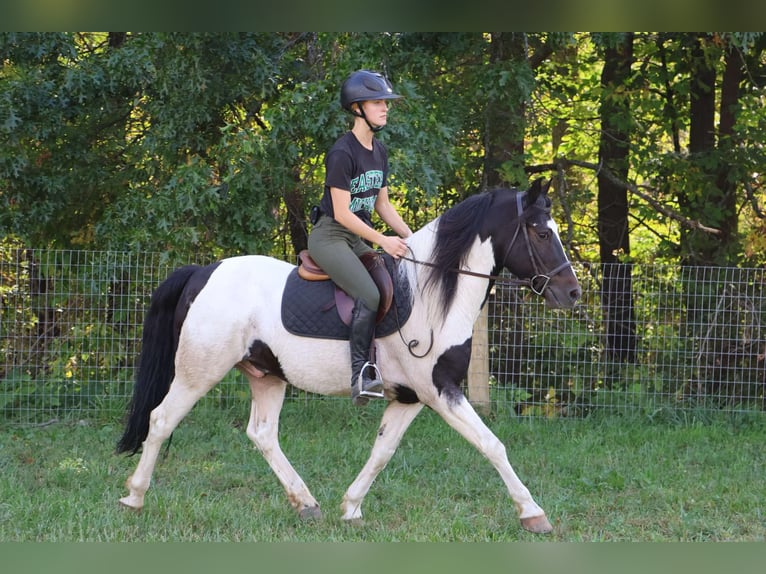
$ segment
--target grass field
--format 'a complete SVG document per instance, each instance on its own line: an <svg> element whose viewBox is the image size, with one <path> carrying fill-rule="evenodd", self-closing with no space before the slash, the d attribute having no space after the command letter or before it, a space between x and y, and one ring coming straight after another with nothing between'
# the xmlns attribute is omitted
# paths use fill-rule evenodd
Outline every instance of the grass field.
<svg viewBox="0 0 766 574"><path fill-rule="evenodd" d="M414 422L387 468L379 475L363 505L364 525L350 526L340 519L339 505L344 492L367 458L383 405L375 403L360 411L341 399L288 400L282 415L281 446L322 506L324 519L302 523L292 509L272 472L244 434L248 405L226 410L208 406L194 410L177 429L167 456L159 461L143 512L126 511L116 504L138 459L112 454L122 426L117 415L99 420L60 421L40 426L16 426L0 422L0 541L133 541L379 541L766 541L766 417L757 414L720 416L662 412L640 416L594 416L586 420L523 420L496 413L487 422L506 445L511 464L555 525L553 534L541 537L522 531L512 503L500 479L487 460L429 410L422 413Z"/></svg>

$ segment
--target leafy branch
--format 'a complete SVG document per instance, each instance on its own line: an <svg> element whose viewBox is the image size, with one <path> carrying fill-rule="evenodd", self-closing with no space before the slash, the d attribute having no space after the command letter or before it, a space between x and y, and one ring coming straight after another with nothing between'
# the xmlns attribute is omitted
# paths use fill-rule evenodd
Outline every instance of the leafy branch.
<svg viewBox="0 0 766 574"><path fill-rule="evenodd" d="M583 161L560 158L551 164L541 164L528 167L525 171L529 173L540 173L554 170L560 172L573 166L591 170L604 177L614 184L626 189L645 201L660 213L677 222L686 228L699 230L714 235L720 235L722 230L704 225L700 221L687 218L666 206L649 194L643 191L636 185L618 178L607 168L602 165Z"/></svg>

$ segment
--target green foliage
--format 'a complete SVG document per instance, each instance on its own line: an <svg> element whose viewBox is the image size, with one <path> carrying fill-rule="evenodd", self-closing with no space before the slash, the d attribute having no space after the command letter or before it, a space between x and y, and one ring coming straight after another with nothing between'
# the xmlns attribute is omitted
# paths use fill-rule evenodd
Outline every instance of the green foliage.
<svg viewBox="0 0 766 574"><path fill-rule="evenodd" d="M487 138L522 128L524 155L507 158L499 168L503 180L525 182L527 172L559 158L597 164L600 130L598 109L605 101L629 102L630 114L612 118L613 125L631 131L629 177L669 210L708 226L730 225L732 208L720 209L721 175L737 195L740 226L722 251L714 241L684 244L689 237L675 221L636 195L630 194L632 256L637 260L676 261L698 247L728 264L746 256L748 264L758 263L759 204L763 204L763 105L764 35L759 33L634 33L634 75L608 94L599 83L604 50L623 42L624 33L533 33L522 36L527 58L493 55L493 38L486 33L2 33L0 41L4 62L0 77L0 194L0 234L14 234L33 246L195 251L215 255L250 252L278 253L288 229L287 203L307 212L322 192L323 153L348 124L336 101L340 84L349 72L362 67L383 70L406 98L392 109L389 125L381 135L391 151L393 197L416 228L483 185ZM688 154L689 102L699 61L713 68L720 78L727 49L738 50L746 67L739 89L733 134L703 154ZM556 206L567 225L568 246L584 260L597 261L596 177L590 170L558 171L565 194ZM490 125L504 116L509 125ZM306 212L290 215L305 222Z"/></svg>
<svg viewBox="0 0 766 574"><path fill-rule="evenodd" d="M620 45L623 33L535 33L505 38L524 41L526 58L498 54L497 35L474 33L406 33L0 33L0 201L0 234L24 246L163 253L167 264L195 253L207 260L240 253L269 253L292 261L289 218L305 223L306 211L322 193L324 152L349 123L338 103L339 86L350 71L364 67L383 70L406 98L392 107L389 125L379 136L390 148L392 197L413 227L419 227L483 185L488 138L522 127L523 153L506 158L497 170L507 182L548 174L558 176L554 209L568 250L577 261L598 262L598 177L594 171L571 163L598 164L601 106L608 102L629 103L630 113L616 115L611 121L631 134L629 179L653 201L629 192L630 252L618 254L624 261L674 263L704 258L715 263L759 265L764 261L763 135L766 125L763 112L764 34L737 33L634 33L632 76L623 84L608 90L600 82L605 50ZM740 54L746 72L740 81L733 131L702 152L689 153L690 99L698 87L695 71L704 63L720 78L731 49ZM51 382L70 395L87 386L68 376L68 357L96 372L102 368L89 350L88 336L108 337L108 326L94 319L47 340L48 349L63 355ZM557 403L607 384L608 378L559 369L523 382L520 392L552 397ZM44 327L27 290L12 291L25 280L22 257L17 282L3 283L3 298L16 297L15 343ZM575 358L599 357L603 350L592 325L567 339L568 352ZM687 228L682 219L712 227L729 226L727 240ZM64 299L55 302L63 318L80 302ZM540 352L534 359L552 365L562 358ZM597 297L599 285L593 283L589 297ZM662 374L639 371L650 380Z"/></svg>

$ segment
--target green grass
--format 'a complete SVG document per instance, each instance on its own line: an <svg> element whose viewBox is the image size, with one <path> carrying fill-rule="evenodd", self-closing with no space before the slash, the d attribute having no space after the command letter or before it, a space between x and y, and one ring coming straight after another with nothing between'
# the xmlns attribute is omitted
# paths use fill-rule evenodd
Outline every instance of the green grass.
<svg viewBox="0 0 766 574"><path fill-rule="evenodd" d="M504 486L491 464L434 414L425 410L414 422L387 468L379 475L364 503L365 524L353 527L340 520L339 501L368 456L383 405L377 403L358 410L341 400L288 400L280 425L283 449L322 506L323 520L302 522L290 507L274 475L246 437L247 405L224 411L210 406L195 409L177 429L167 456L158 462L142 513L123 510L116 504L138 459L112 454L121 429L118 415L106 420L66 421L43 426L0 425L0 541L319 541L690 541L764 541L766 537L766 431L766 419L761 415L723 416L657 413L653 417L595 416L585 420L525 420L493 416L487 422L506 445L511 464L555 525L552 535L541 537L523 531Z"/></svg>

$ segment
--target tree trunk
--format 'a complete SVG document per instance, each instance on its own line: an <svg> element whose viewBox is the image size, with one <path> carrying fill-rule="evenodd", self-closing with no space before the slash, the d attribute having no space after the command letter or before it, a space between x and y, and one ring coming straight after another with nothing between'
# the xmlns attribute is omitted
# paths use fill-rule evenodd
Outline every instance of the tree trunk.
<svg viewBox="0 0 766 574"><path fill-rule="evenodd" d="M122 46L125 42L127 37L127 32L108 32L108 44L110 48L118 48Z"/></svg>
<svg viewBox="0 0 766 574"><path fill-rule="evenodd" d="M484 163L483 188L497 187L504 184L519 185L527 182L519 180L511 181L504 179L501 169L507 161L514 165L514 172L523 173L525 110L524 98L516 91L508 89L500 95L498 86L493 88L498 91L498 96L489 98L487 103L484 139L485 154ZM490 49L490 65L502 69L526 61L525 34L517 32L507 33L492 33Z"/></svg>
<svg viewBox="0 0 766 574"><path fill-rule="evenodd" d="M724 150L716 148L715 127L716 97L715 86L717 77L714 58L707 54L709 38L707 34L697 34L691 53L689 152L691 163L697 166L696 173L700 174L696 180L690 181L679 197L679 203L685 216L721 230L721 235L713 236L697 230L683 229L681 235L682 263L689 266L728 265L738 250L736 233L737 225L736 199L731 184L726 181L728 174ZM728 136L733 127L733 105L737 97L740 71L735 69L738 65L736 54L728 53L727 58L721 105L722 148L728 145Z"/></svg>
<svg viewBox="0 0 766 574"><path fill-rule="evenodd" d="M606 351L610 359L623 362L635 360L636 334L632 293L632 263L626 260L630 256L627 189L601 174L598 178L598 223L600 256L602 272L601 302L605 320L606 336ZM600 109L601 129L599 152L599 162L621 180L627 180L629 163L630 139L631 135L629 125L630 109L629 100L624 91L630 80L630 71L633 58L633 34L625 34L618 45L606 49L601 81L603 92Z"/></svg>
<svg viewBox="0 0 766 574"><path fill-rule="evenodd" d="M302 250L307 248L308 235L307 226L307 210L305 204L304 194L300 188L301 184L300 174L296 171L293 175L293 180L294 186L286 191L284 197L287 215L287 224L289 232L289 236L296 256Z"/></svg>
<svg viewBox="0 0 766 574"><path fill-rule="evenodd" d="M725 65L721 88L720 111L719 110L718 148L723 160L720 164L716 182L717 188L722 191L724 212L729 215L722 222L720 228L722 232L721 241L728 243L734 241L738 234L737 223L736 183L730 176L732 169L731 163L727 159L735 148L734 135L734 127L736 120L736 108L739 97L739 85L743 78L743 63L739 50L729 46L725 56Z"/></svg>

